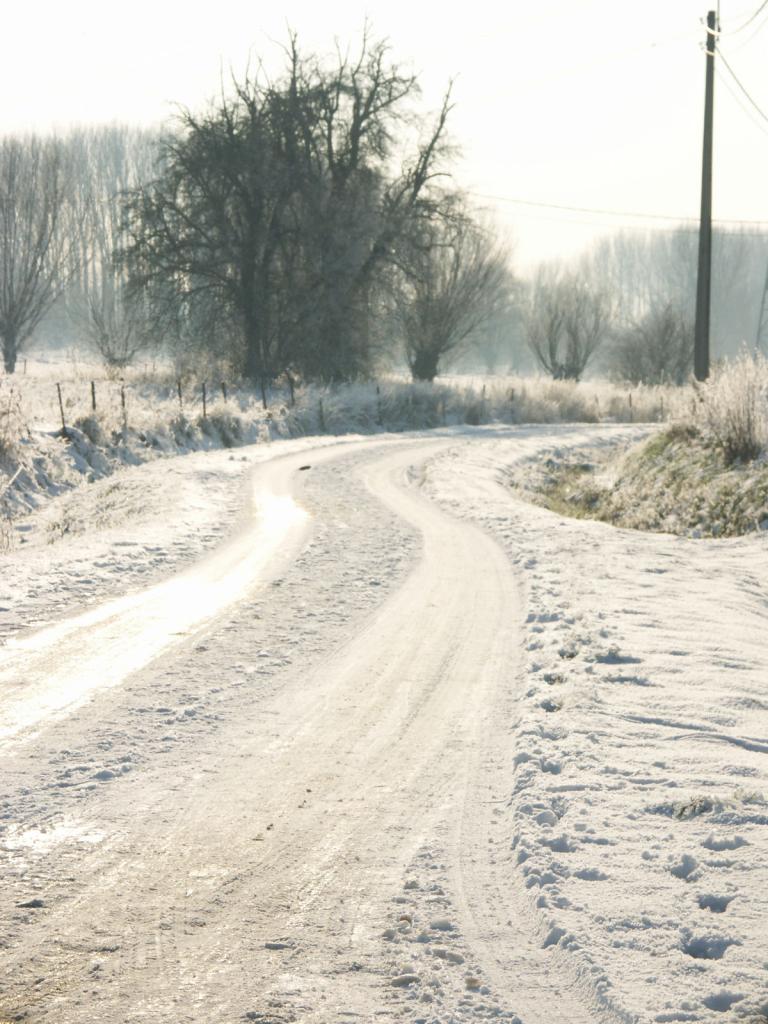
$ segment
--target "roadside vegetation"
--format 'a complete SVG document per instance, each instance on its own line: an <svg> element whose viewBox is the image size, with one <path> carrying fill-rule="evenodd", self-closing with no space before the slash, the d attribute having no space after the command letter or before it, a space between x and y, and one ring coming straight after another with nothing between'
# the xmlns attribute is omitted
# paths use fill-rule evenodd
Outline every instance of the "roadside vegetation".
<svg viewBox="0 0 768 1024"><path fill-rule="evenodd" d="M206 380L175 376L172 367L127 369L123 377L106 376L97 365L72 360L68 363L28 361L27 371L0 379L0 514L7 519L20 517L54 494L113 473L122 466L185 452L258 443L310 435L368 434L448 427L533 423L661 421L670 412L677 393L668 388L625 388L605 382L585 383L514 377L480 378L455 377L432 384L389 375L376 381L329 384L300 384L283 381L268 389L266 409L259 388L217 378Z"/></svg>
<svg viewBox="0 0 768 1024"><path fill-rule="evenodd" d="M560 457L556 452L539 464L527 466L512 475L513 486L531 499L560 514L604 521L621 527L673 533L695 537L732 537L768 528L768 362L745 355L719 368L709 383L694 386L680 416L647 439L617 451L597 447Z"/></svg>
<svg viewBox="0 0 768 1024"><path fill-rule="evenodd" d="M433 384L409 380L405 374L384 374L372 380L327 384L305 384L281 378L268 391L266 409L259 389L240 380L227 378L221 367L208 378L177 374L170 365L128 369L120 376L106 375L98 365L82 361L74 353L71 361L30 361L29 373L0 378L0 435L9 443L33 429L54 430L65 426L79 426L85 419L99 425L105 435L128 428L158 428L179 417L194 422L222 409L244 423L259 419L269 424L288 419L310 428L309 411L319 420L321 402L326 425L314 424L322 434L328 431L331 423L342 433L368 423L371 427L399 430L451 424L597 422L660 422L671 416L683 398L683 392L669 387L631 387L604 381L554 381L545 377L448 375Z"/></svg>

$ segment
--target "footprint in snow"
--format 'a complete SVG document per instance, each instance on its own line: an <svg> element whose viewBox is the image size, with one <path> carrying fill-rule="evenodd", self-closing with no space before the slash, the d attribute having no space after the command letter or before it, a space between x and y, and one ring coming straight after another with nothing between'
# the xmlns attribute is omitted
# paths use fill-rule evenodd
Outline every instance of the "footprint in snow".
<svg viewBox="0 0 768 1024"><path fill-rule="evenodd" d="M741 945L740 941L726 936L709 934L697 936L685 931L682 938L681 945L682 952L695 959L717 960L722 959L728 948L733 945Z"/></svg>
<svg viewBox="0 0 768 1024"><path fill-rule="evenodd" d="M710 894L703 894L698 897L698 907L703 910L708 910L712 913L724 913L735 896L718 896Z"/></svg>
<svg viewBox="0 0 768 1024"><path fill-rule="evenodd" d="M557 712L561 710L563 706L562 701L548 698L540 702L539 706L546 712L551 713Z"/></svg>
<svg viewBox="0 0 768 1024"><path fill-rule="evenodd" d="M724 837L718 838L712 832L708 837L702 841L702 846L710 851L719 852L726 850L734 850L746 845L748 845L747 840L738 835L731 837Z"/></svg>
<svg viewBox="0 0 768 1024"><path fill-rule="evenodd" d="M670 869L671 874L676 877L687 882L695 879L698 875L696 871L698 864L697 860L689 854L684 854L679 863L674 864Z"/></svg>
<svg viewBox="0 0 768 1024"><path fill-rule="evenodd" d="M745 998L743 994L723 990L702 999L703 1004L709 1009L718 1012L726 1012L730 1010L734 1003L738 1002Z"/></svg>

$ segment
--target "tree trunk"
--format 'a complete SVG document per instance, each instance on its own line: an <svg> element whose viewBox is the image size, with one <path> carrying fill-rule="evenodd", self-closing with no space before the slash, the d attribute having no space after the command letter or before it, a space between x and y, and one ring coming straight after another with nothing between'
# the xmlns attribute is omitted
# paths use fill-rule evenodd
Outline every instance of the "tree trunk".
<svg viewBox="0 0 768 1024"><path fill-rule="evenodd" d="M259 383L263 407L267 409L266 388L267 368L265 364L262 339L263 325L254 308L255 303L251 300L243 310L243 324L245 343L245 356L244 373L246 378L254 384Z"/></svg>
<svg viewBox="0 0 768 1024"><path fill-rule="evenodd" d="M14 333L3 334L2 341L4 369L7 374L13 374L15 371L18 353L18 340Z"/></svg>
<svg viewBox="0 0 768 1024"><path fill-rule="evenodd" d="M413 380L422 381L432 383L438 372L439 360L439 353L431 349L425 349L415 353L410 362L410 366Z"/></svg>
<svg viewBox="0 0 768 1024"><path fill-rule="evenodd" d="M252 325L246 327L246 345L244 371L244 375L251 383L259 385L263 408L267 409L268 405L266 389L268 380L258 328Z"/></svg>
<svg viewBox="0 0 768 1024"><path fill-rule="evenodd" d="M260 350L257 342L246 333L246 337L245 358L243 368L244 376L254 384L262 377L262 371L260 355Z"/></svg>

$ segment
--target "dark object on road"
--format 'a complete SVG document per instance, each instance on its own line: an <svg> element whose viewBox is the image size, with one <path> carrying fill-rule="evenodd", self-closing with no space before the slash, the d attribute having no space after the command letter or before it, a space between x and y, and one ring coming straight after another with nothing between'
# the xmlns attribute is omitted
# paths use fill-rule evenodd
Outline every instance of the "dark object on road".
<svg viewBox="0 0 768 1024"><path fill-rule="evenodd" d="M299 467L299 471L305 471L311 469L311 465L304 465Z"/></svg>
<svg viewBox="0 0 768 1024"><path fill-rule="evenodd" d="M36 898L29 901L22 903L17 904L17 907L27 909L37 909L41 908L45 905L43 899Z"/></svg>

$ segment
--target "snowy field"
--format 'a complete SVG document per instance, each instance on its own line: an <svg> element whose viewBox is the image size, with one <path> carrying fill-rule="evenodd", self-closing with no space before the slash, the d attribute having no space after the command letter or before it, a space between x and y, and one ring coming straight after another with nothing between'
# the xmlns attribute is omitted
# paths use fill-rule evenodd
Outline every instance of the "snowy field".
<svg viewBox="0 0 768 1024"><path fill-rule="evenodd" d="M3 861L0 1020L136 1022L250 1020L277 1022L521 1020L522 1024L766 1020L768 884L766 596L768 549L764 533L722 542L646 534L560 517L519 500L506 484L510 467L546 448L615 443L647 435L648 426L442 428L417 434L307 438L151 461L68 491L25 518L25 542L0 560L0 855Z"/></svg>

